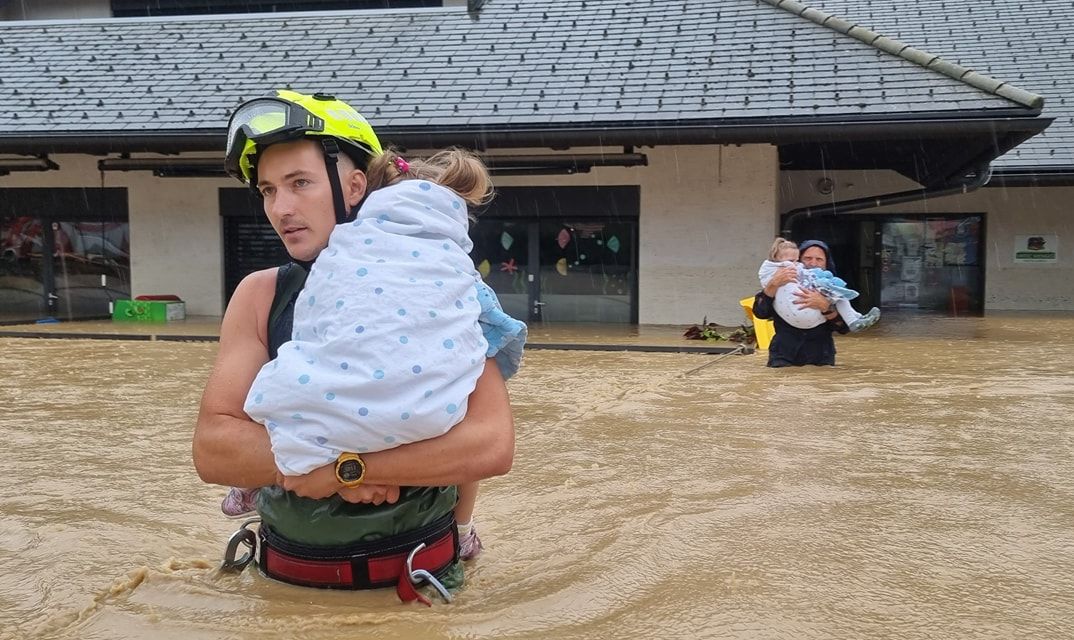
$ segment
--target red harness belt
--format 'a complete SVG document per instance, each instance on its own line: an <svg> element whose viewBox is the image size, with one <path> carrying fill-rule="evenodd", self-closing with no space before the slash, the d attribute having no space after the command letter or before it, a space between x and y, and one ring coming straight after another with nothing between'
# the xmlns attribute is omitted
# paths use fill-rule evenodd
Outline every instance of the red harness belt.
<svg viewBox="0 0 1074 640"><path fill-rule="evenodd" d="M381 588L395 586L401 599L405 601L420 600L429 605L427 600L416 592L405 570L406 558L417 545L424 542L426 547L415 554L412 564L414 570L422 569L436 576L457 561L458 535L453 519L449 518L445 524L438 522L432 531L419 536L413 534L378 541L377 548L331 557L319 557L303 552L303 548L283 542L266 524L259 529L260 549L259 565L262 572L269 577L283 582L311 587L355 590Z"/></svg>

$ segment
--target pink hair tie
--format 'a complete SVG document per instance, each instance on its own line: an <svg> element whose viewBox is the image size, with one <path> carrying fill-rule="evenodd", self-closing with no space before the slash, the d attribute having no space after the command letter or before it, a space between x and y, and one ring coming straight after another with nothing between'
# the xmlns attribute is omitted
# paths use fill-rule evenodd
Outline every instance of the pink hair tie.
<svg viewBox="0 0 1074 640"><path fill-rule="evenodd" d="M400 174L404 174L408 173L410 168L409 164L406 160L401 157L396 157L394 163Z"/></svg>

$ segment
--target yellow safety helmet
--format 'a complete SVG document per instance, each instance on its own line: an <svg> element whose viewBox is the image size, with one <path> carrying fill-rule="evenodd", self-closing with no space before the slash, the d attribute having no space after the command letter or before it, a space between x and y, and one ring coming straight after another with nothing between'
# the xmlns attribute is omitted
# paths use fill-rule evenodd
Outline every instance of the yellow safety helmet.
<svg viewBox="0 0 1074 640"><path fill-rule="evenodd" d="M331 138L338 142L339 150L349 155L362 169L366 166L368 159L382 152L382 147L373 129L361 114L344 102L332 96L319 93L308 95L288 90L278 90L276 96L256 98L242 104L231 117L228 127L225 163L227 173L248 184L256 183L256 165L258 153L269 145L280 142L297 140L307 136L317 138Z"/></svg>

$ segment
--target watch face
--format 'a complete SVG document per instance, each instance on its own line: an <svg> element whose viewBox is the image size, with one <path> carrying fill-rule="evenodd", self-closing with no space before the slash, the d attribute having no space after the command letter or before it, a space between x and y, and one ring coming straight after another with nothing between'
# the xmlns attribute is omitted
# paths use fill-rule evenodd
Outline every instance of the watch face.
<svg viewBox="0 0 1074 640"><path fill-rule="evenodd" d="M339 477L345 482L352 482L361 478L362 474L362 467L358 461L353 459L344 461L339 465L338 470Z"/></svg>

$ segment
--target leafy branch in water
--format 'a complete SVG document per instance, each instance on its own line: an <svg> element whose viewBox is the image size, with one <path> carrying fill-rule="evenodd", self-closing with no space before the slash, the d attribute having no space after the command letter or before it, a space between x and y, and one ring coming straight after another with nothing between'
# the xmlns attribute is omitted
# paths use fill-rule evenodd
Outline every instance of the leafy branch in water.
<svg viewBox="0 0 1074 640"><path fill-rule="evenodd" d="M723 327L714 323L707 323L707 315L699 325L695 324L687 328L683 335L685 339L702 340L713 342L720 341L727 341L739 343L756 343L753 326L741 325L737 328Z"/></svg>

